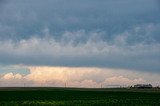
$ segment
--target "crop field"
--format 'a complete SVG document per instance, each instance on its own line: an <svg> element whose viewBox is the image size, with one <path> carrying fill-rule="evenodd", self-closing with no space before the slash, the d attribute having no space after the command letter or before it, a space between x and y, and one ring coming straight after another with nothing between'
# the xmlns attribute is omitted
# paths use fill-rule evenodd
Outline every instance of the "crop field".
<svg viewBox="0 0 160 106"><path fill-rule="evenodd" d="M118 89L108 89L104 88L100 89L91 89L81 88L83 89L77 88L0 88L0 106L38 106L36 105L45 106L51 106L49 105L58 106L67 106L65 105L71 106L75 105L82 106L100 106L98 105L105 106L160 106L160 90L156 89L124 89L126 88Z"/></svg>

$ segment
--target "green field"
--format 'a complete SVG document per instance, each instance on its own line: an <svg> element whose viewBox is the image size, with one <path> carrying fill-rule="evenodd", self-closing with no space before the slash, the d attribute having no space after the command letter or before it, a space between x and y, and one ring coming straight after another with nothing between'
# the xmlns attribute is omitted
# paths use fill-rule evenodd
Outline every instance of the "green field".
<svg viewBox="0 0 160 106"><path fill-rule="evenodd" d="M51 106L49 105L63 106L68 105L68 106L72 105L85 106L95 106L99 105L104 106L160 106L160 90L154 89L105 89L94 89L66 88L0 88L0 106L19 106L17 105L23 106L38 105L42 106L44 105Z"/></svg>

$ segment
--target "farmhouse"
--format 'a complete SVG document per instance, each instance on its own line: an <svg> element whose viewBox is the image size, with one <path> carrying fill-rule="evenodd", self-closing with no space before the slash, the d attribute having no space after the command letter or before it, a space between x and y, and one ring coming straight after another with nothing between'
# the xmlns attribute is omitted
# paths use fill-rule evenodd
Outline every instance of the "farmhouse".
<svg viewBox="0 0 160 106"><path fill-rule="evenodd" d="M152 88L152 85L150 84L138 84L134 85L134 88Z"/></svg>

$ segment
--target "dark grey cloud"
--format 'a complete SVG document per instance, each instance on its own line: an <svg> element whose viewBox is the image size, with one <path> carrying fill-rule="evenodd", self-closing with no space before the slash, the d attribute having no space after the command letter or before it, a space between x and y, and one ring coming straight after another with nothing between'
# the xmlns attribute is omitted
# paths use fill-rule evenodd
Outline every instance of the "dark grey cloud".
<svg viewBox="0 0 160 106"><path fill-rule="evenodd" d="M7 2L9 0L0 0L0 11L1 11Z"/></svg>
<svg viewBox="0 0 160 106"><path fill-rule="evenodd" d="M7 1L8 0L0 0L0 5L1 5Z"/></svg>
<svg viewBox="0 0 160 106"><path fill-rule="evenodd" d="M160 15L160 11L157 0L123 0L44 0L13 0L7 2L0 13L0 63L4 65L16 64L37 65L64 66L75 66L79 67L83 66L94 67L101 67L122 68L139 70L154 71L159 72L160 67L160 53L159 49L160 43ZM5 4L2 0L0 5Z"/></svg>
<svg viewBox="0 0 160 106"><path fill-rule="evenodd" d="M74 0L48 0L44 2L43 0L22 0L24 1L18 0L12 0L8 5L2 14L1 20L1 24L3 24L4 30L0 32L3 32L1 39L4 38L8 39L8 37L12 37L14 39L18 39L29 38L34 35L43 36L41 32L46 26L50 28L50 33L58 38L61 37L61 33L65 31L75 31L83 29L87 31L101 30L106 32L108 34L103 36L104 40L111 39L116 34L121 33L128 29L128 30L136 25L139 25L147 23L155 23L159 22L160 15L158 13L160 12L156 5L156 1L152 0L140 0L142 1L137 0L133 1L129 0L103 0L99 1L95 0L80 0L82 1L77 0L73 1ZM11 33L5 30L11 30Z"/></svg>

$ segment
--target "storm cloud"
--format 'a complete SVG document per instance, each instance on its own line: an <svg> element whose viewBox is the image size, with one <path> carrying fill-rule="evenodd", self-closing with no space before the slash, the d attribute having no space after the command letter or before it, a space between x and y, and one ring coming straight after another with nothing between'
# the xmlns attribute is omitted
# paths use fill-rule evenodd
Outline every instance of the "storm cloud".
<svg viewBox="0 0 160 106"><path fill-rule="evenodd" d="M10 65L23 64L29 66L56 66L79 67L102 67L115 68L154 72L159 72L160 66L160 22L159 5L157 5L157 0L109 0L39 0L14 0L4 3L0 3L1 8L3 8L0 12L0 65Z"/></svg>

